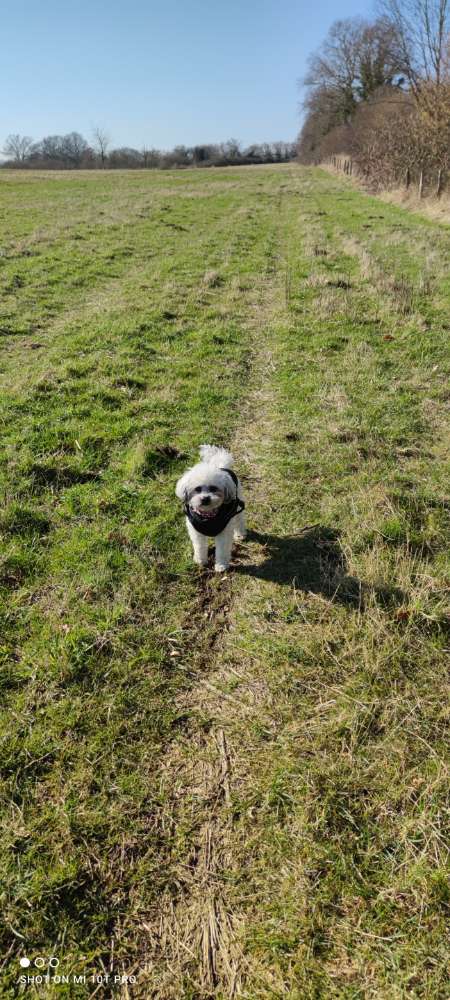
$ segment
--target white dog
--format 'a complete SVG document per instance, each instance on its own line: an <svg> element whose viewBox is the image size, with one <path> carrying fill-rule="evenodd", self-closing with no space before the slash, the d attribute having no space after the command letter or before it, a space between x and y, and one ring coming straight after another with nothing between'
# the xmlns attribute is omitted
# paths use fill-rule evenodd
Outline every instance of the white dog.
<svg viewBox="0 0 450 1000"><path fill-rule="evenodd" d="M200 450L201 461L185 473L176 484L176 496L184 502L187 529L192 542L195 562L203 567L207 562L209 537L216 537L215 558L215 572L223 572L227 570L230 562L233 539L239 541L245 538L245 526L244 501L240 482L231 468L233 464L233 456L226 450L215 446L201 445Z"/></svg>

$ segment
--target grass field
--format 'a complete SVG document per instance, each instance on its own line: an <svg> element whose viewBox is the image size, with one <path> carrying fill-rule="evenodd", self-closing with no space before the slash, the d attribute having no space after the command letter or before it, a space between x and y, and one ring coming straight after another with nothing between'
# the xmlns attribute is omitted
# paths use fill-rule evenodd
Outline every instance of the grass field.
<svg viewBox="0 0 450 1000"><path fill-rule="evenodd" d="M0 596L2 841L2 996L155 998L161 1000L443 999L448 997L445 933L448 905L446 813L446 685L448 491L447 444L450 229L355 191L342 179L294 166L205 171L66 174L0 174L1 514ZM231 446L246 489L250 534L225 578L194 568L174 484L203 441ZM36 975L35 956L56 956L69 983L18 986L19 975ZM112 976L124 973L137 981L115 986Z"/></svg>

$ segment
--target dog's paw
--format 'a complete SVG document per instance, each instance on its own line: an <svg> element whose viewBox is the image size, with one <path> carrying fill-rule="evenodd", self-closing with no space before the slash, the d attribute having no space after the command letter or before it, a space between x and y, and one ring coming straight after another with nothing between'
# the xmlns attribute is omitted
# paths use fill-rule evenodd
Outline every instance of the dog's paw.
<svg viewBox="0 0 450 1000"><path fill-rule="evenodd" d="M216 563L215 566L215 572L219 573L226 572L228 569L228 565L225 565L221 563Z"/></svg>
<svg viewBox="0 0 450 1000"><path fill-rule="evenodd" d="M194 563L198 566L202 568L206 567L208 563L207 559L203 560L204 559L194 558Z"/></svg>
<svg viewBox="0 0 450 1000"><path fill-rule="evenodd" d="M246 533L235 533L234 536L234 541L238 543L245 541L246 537Z"/></svg>

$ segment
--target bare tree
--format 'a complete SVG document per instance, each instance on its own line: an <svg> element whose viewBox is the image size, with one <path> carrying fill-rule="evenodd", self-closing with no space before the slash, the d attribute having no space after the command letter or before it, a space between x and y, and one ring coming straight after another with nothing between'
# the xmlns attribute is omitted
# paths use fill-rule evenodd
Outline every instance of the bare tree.
<svg viewBox="0 0 450 1000"><path fill-rule="evenodd" d="M241 155L241 145L239 141L234 138L230 138L227 142L223 144L224 151L228 161L239 161Z"/></svg>
<svg viewBox="0 0 450 1000"><path fill-rule="evenodd" d="M65 135L53 135L44 137L40 142L31 145L28 156L29 162L47 164L53 168L78 168L82 166L91 166L93 157L93 153L83 136L76 132L72 132Z"/></svg>
<svg viewBox="0 0 450 1000"><path fill-rule="evenodd" d="M88 144L84 138L77 132L72 132L62 137L60 146L62 159L72 167L79 167L89 150Z"/></svg>
<svg viewBox="0 0 450 1000"><path fill-rule="evenodd" d="M107 151L110 144L110 136L105 130L98 126L96 126L92 131L94 146L101 160L102 168L105 167L107 156Z"/></svg>
<svg viewBox="0 0 450 1000"><path fill-rule="evenodd" d="M360 100L367 100L382 88L397 86L401 87L405 82L398 35L395 25L383 19L378 19L372 24L365 23L362 28L359 41L357 57L357 78L355 82L355 90Z"/></svg>
<svg viewBox="0 0 450 1000"><path fill-rule="evenodd" d="M142 167L142 161L141 154L137 149L130 147L120 147L110 151L108 158L108 166L111 168L135 169Z"/></svg>
<svg viewBox="0 0 450 1000"><path fill-rule="evenodd" d="M358 17L335 21L320 49L309 58L309 70L303 82L308 89L305 106L308 111L317 109L317 94L320 98L320 105L335 125L349 120L360 100L365 100L380 87L401 82L402 59L394 23L385 19L379 19L371 24Z"/></svg>
<svg viewBox="0 0 450 1000"><path fill-rule="evenodd" d="M332 26L320 49L309 58L309 70L303 82L311 94L318 91L328 95L330 100L335 105L341 120L345 120L353 112L355 105L354 83L357 72L357 51L360 33L360 19L337 20Z"/></svg>
<svg viewBox="0 0 450 1000"><path fill-rule="evenodd" d="M22 136L18 134L11 134L5 139L5 144L2 151L5 156L12 159L16 162L21 163L25 161L30 151L33 144L32 138L27 136Z"/></svg>
<svg viewBox="0 0 450 1000"><path fill-rule="evenodd" d="M44 137L37 145L36 151L44 160L57 161L63 161L63 157L62 146L64 141L62 136L56 135Z"/></svg>
<svg viewBox="0 0 450 1000"><path fill-rule="evenodd" d="M422 79L439 85L448 70L448 41L450 29L450 0L379 0L379 8L387 23L392 24L395 29L400 46L403 69L415 94L419 90Z"/></svg>

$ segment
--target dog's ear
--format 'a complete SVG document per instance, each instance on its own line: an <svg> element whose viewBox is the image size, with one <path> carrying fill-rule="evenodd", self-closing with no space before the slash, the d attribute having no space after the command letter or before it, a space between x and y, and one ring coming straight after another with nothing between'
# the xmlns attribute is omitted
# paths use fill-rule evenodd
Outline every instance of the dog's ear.
<svg viewBox="0 0 450 1000"><path fill-rule="evenodd" d="M188 487L190 472L188 471L179 479L176 485L175 491L177 496L180 500L184 500Z"/></svg>
<svg viewBox="0 0 450 1000"><path fill-rule="evenodd" d="M224 495L224 500L227 501L231 500L235 494L235 489L234 484L229 475L224 475L222 479L221 485Z"/></svg>

